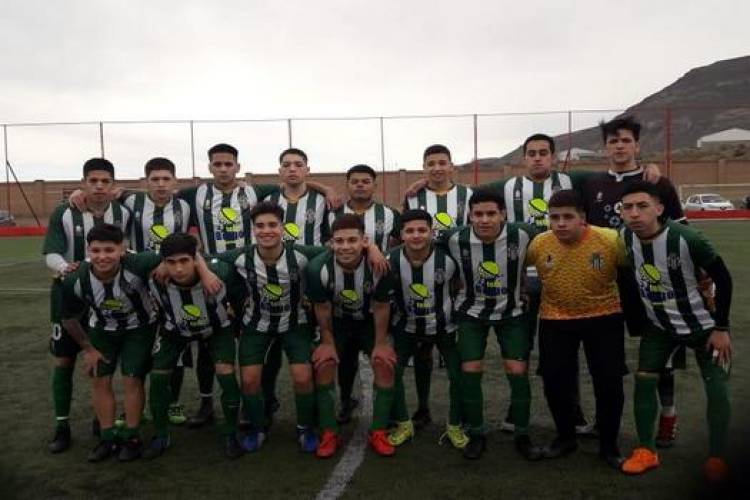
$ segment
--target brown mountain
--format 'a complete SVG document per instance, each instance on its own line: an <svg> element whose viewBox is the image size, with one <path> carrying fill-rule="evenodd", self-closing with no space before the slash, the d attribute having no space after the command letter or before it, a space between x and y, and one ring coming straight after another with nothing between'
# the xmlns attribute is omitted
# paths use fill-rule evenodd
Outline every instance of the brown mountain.
<svg viewBox="0 0 750 500"><path fill-rule="evenodd" d="M669 86L628 108L623 114L633 114L643 125L641 140L642 157L655 158L663 157L666 141L665 135L666 109L671 108L672 151L675 157L696 155L696 142L700 137L734 127L750 130L750 55L716 62L709 65L692 69ZM602 149L601 137L597 126L572 132L572 146L597 151ZM495 167L520 161L521 153L519 148L502 157L480 159L480 168ZM567 145L567 134L555 137L560 149Z"/></svg>

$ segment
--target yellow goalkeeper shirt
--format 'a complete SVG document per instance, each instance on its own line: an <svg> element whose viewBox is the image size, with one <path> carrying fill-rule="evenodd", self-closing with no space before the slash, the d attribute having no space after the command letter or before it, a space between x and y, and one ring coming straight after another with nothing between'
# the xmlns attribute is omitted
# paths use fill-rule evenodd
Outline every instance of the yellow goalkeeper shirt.
<svg viewBox="0 0 750 500"><path fill-rule="evenodd" d="M612 314L622 311L616 282L617 267L624 263L625 251L616 231L595 226L586 226L580 240L573 244L565 244L559 241L552 231L547 231L534 238L527 251L526 264L535 266L543 285L541 298L540 315L541 319L560 320L595 317Z"/></svg>

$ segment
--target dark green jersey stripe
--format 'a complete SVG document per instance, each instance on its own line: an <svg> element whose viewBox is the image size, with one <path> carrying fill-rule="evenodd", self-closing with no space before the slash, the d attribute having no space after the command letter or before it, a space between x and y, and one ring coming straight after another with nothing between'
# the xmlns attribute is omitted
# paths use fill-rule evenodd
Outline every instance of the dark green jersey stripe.
<svg viewBox="0 0 750 500"><path fill-rule="evenodd" d="M679 311L688 327L693 331L701 331L702 327L699 320L696 317L691 306L689 294L681 268L668 265L669 272L669 276L675 296L675 300ZM667 255L680 255L680 247L681 237L679 231L668 230L666 245Z"/></svg>
<svg viewBox="0 0 750 500"><path fill-rule="evenodd" d="M74 261L80 262L86 259L86 234L83 215L78 209L71 209L70 211L74 226L76 229L76 233L74 236ZM77 228L81 228L80 234L77 234Z"/></svg>
<svg viewBox="0 0 750 500"><path fill-rule="evenodd" d="M523 195L523 176L516 176L513 189L513 203L514 221L524 221L524 205L526 202Z"/></svg>
<svg viewBox="0 0 750 500"><path fill-rule="evenodd" d="M502 318L512 317L516 304L516 290L519 284L518 269L519 247L519 230L516 226L506 225L507 229L507 238L506 242L507 248L507 280L506 284L507 290L507 303L502 314Z"/></svg>
<svg viewBox="0 0 750 500"><path fill-rule="evenodd" d="M475 283L473 264L471 256L471 242L470 244L471 229L467 230L462 230L459 235L459 242L460 256L456 256L460 259L460 264L463 272L464 280L464 290L468 299L461 304L459 311L463 314L466 315L473 304L475 298L474 281Z"/></svg>
<svg viewBox="0 0 750 500"><path fill-rule="evenodd" d="M213 201L214 191L213 186L209 184L206 188L205 200L203 204L203 219L205 230L206 242L209 248L204 248L203 250L212 255L217 252L216 238L215 234L213 208ZM196 211L201 208L196 207Z"/></svg>
<svg viewBox="0 0 750 500"><path fill-rule="evenodd" d="M445 332L447 323L446 312L443 308L445 288L444 284L438 283L434 283L434 305L436 316L437 328L437 332L441 333ZM446 253L440 248L433 248L434 262L434 266L432 270L433 278L440 272L446 281L450 279L446 267Z"/></svg>
<svg viewBox="0 0 750 500"><path fill-rule="evenodd" d="M145 204L145 193L136 193L133 209L134 208L133 232L135 236L135 241L136 249L142 251L145 247L143 231L142 227Z"/></svg>
<svg viewBox="0 0 750 500"><path fill-rule="evenodd" d="M307 246L313 244L315 236L315 221L305 220L304 229L305 233L304 242ZM306 214L311 213L315 214L316 210L317 200L318 195L317 191L310 190L307 197ZM327 217L324 217L321 223L327 223Z"/></svg>
<svg viewBox="0 0 750 500"><path fill-rule="evenodd" d="M376 203L375 206L375 218L376 228L384 227L385 222L385 210L383 205ZM383 240L389 236L384 231L376 231L376 246L380 249L385 248Z"/></svg>

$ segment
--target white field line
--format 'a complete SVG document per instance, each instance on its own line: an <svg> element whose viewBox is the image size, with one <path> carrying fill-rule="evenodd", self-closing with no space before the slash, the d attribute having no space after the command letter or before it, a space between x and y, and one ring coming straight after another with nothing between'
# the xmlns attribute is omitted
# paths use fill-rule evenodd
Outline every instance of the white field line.
<svg viewBox="0 0 750 500"><path fill-rule="evenodd" d="M339 498L344 492L348 484L363 461L367 446L367 434L372 419L373 375L372 369L368 360L361 356L359 373L362 393L358 424L338 463L332 472L326 484L316 497L317 500L334 500Z"/></svg>

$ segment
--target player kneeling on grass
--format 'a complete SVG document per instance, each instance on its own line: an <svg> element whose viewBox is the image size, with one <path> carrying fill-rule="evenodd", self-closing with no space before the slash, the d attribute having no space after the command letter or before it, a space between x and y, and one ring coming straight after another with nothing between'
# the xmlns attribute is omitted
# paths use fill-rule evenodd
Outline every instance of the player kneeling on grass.
<svg viewBox="0 0 750 500"><path fill-rule="evenodd" d="M332 227L331 250L313 259L307 267L307 295L314 304L315 313L321 333L321 343L313 353L319 406L319 423L323 431L318 451L318 457L328 457L334 454L339 444L338 426L334 415L322 410L334 407L334 381L336 373L336 362L345 357L348 364L355 366L360 352L370 356L374 343L373 319L370 306L371 298L375 285L375 274L367 260L366 249L369 244L362 218L354 214L343 214L335 220ZM339 371L339 380L342 385L352 386L357 371Z"/></svg>
<svg viewBox="0 0 750 500"><path fill-rule="evenodd" d="M87 236L89 262L82 262L77 270L67 276L63 282L63 325L84 352L85 366L93 378L93 405L101 427L99 443L87 457L90 462L99 462L118 452L119 461L137 460L142 450L138 429L144 405L143 378L147 374L154 337L156 314L148 293L147 281L149 273L161 262L159 256L153 253L126 256L122 230L117 226L102 224L91 229ZM112 386L112 378L119 358L121 367L125 397L126 427L116 436L114 424L115 412L115 398ZM84 329L79 318L88 307L88 328ZM117 443L118 436L123 442L121 449Z"/></svg>
<svg viewBox="0 0 750 500"><path fill-rule="evenodd" d="M469 442L464 448L464 458L479 459L486 446L484 431L482 384L483 360L485 355L487 335L494 328L502 352L504 368L511 387L511 405L513 414L515 447L520 454L529 460L541 459L541 450L532 444L528 434L531 399L531 390L528 375L528 363L531 347L531 333L524 312L524 303L521 292L526 251L535 231L529 225L505 222L505 205L502 193L491 189L476 189L469 200L471 225L447 234L448 252L459 265L461 286L456 301L459 352L462 363L461 392L463 413L469 426Z"/></svg>
<svg viewBox="0 0 750 500"><path fill-rule="evenodd" d="M557 429L557 438L543 451L546 458L556 458L576 450L576 426L579 345L583 343L595 394L601 459L618 470L623 462L616 442L624 402L623 377L626 372L624 346L624 323L617 282L618 276L632 279L624 264L624 252L615 230L587 225L580 197L573 190L560 190L549 199L549 219L552 230L539 235L531 242L526 256L527 264L534 265L542 284L539 343L540 351L540 368L544 381L545 395Z"/></svg>
<svg viewBox="0 0 750 500"><path fill-rule="evenodd" d="M226 421L224 447L227 458L238 458L244 453L237 439L237 422L240 403L240 392L234 369L236 351L230 316L227 307L229 294L234 298L243 294L242 286L233 268L224 262L213 262L211 269L225 284L213 296L202 283L198 270L200 265L206 265L198 259L196 238L184 233L175 233L166 237L161 243L159 252L163 261L167 279L162 283L152 278L149 282L150 289L163 313L163 323L153 348L153 363L150 386L150 404L155 430L155 435L143 457L151 459L162 455L170 444L169 427L169 410L172 399L170 379L182 353L192 340L199 339L206 342L215 364L216 377L222 389L221 401Z"/></svg>
<svg viewBox="0 0 750 500"><path fill-rule="evenodd" d="M728 381L732 350L729 332L729 315L732 287L731 277L722 259L703 235L692 227L660 219L665 209L660 193L654 186L643 182L634 182L626 187L622 197L622 214L626 227L621 232L630 266L638 285L639 294L649 320L641 339L639 350L639 365L635 380L634 411L639 445L621 467L626 474L640 474L660 465L659 456L655 451L654 426L658 410L657 392L658 376L674 350L683 345L693 349L702 375L707 398L707 413L709 432L709 458L704 467L707 478L712 481L726 480L729 469L724 459L730 412ZM710 312L700 291L699 280L702 269L716 285L715 312Z"/></svg>
<svg viewBox="0 0 750 500"><path fill-rule="evenodd" d="M454 447L461 449L468 443L468 438L461 426L461 411L460 388L461 365L455 339L456 326L452 318L453 304L452 294L458 275L458 266L444 247L435 245L433 241L432 217L425 209L408 210L403 214L401 236L404 245L389 252L390 271L378 285L375 292L376 299L383 302L391 300L399 310L399 323L393 326L393 338L397 358L393 415L398 425L389 435L389 442L396 447L414 436L415 427L408 415L403 380L404 369L410 357L414 355L418 344L435 344L446 362L449 380L450 409L446 431L440 439L448 438Z"/></svg>

